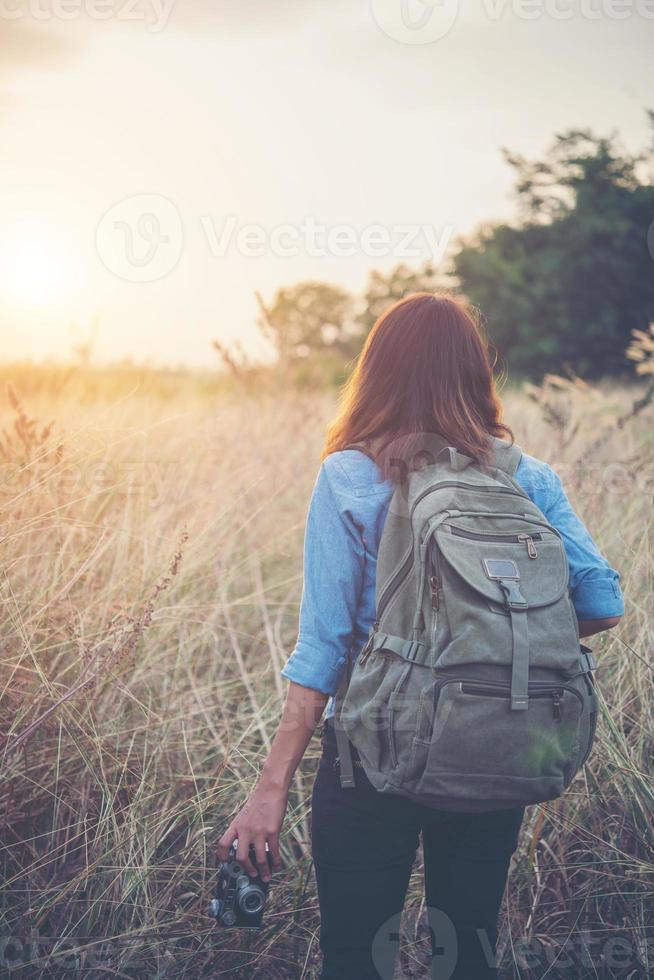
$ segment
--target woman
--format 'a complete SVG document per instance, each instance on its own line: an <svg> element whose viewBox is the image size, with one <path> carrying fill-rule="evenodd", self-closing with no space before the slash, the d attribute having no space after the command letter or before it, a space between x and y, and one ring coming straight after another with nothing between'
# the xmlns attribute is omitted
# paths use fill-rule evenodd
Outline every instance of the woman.
<svg viewBox="0 0 654 980"><path fill-rule="evenodd" d="M251 875L258 872L247 856L252 842L263 877L268 878L265 848L269 846L276 870L280 867L279 840L292 776L327 705L322 732L322 757L312 793L311 840L321 914L322 980L389 980L397 937L397 925L422 832L426 895L432 925L433 975L471 980L496 976L493 966L497 919L511 854L515 850L524 808L465 814L433 810L402 797L377 793L355 761L355 789L340 787L333 721L334 699L347 659L362 649L375 616L375 567L379 543L394 486L392 461L402 444L421 432L431 432L482 464L488 456L488 437L512 435L503 423L486 342L470 309L461 300L420 292L397 303L374 325L345 391L340 414L330 428L307 517L304 551L304 579L297 644L281 672L291 681L280 725L256 788L219 841L218 854L223 860L233 840L238 837L237 857ZM546 464L524 453L514 477L562 535L569 561L571 595L583 637L608 629L618 622L624 610L618 573L609 566L569 503L557 474ZM365 443L367 453L346 446Z"/></svg>

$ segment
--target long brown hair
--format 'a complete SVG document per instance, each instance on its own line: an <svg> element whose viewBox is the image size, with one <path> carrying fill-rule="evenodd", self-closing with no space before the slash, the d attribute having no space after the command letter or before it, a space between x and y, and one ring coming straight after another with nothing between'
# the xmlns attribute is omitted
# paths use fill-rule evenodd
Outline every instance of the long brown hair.
<svg viewBox="0 0 654 980"><path fill-rule="evenodd" d="M488 342L478 317L473 309L462 300L447 295L422 292L411 295L396 303L378 319L369 334L352 373L342 389L340 411L328 430L322 458L353 443L365 443L386 477L392 477L398 458L410 459L424 433L431 433L484 466L489 460L490 436L513 438L511 431L501 420L502 408L496 390Z"/></svg>

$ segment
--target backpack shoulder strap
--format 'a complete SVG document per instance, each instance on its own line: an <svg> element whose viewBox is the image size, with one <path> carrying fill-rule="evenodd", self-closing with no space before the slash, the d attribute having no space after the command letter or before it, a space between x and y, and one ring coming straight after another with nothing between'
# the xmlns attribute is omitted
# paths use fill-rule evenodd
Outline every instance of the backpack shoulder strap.
<svg viewBox="0 0 654 980"><path fill-rule="evenodd" d="M517 444L508 442L493 436L492 459L492 465L506 473L508 476L513 477L519 465L523 452Z"/></svg>
<svg viewBox="0 0 654 980"><path fill-rule="evenodd" d="M492 436L492 465L512 477L517 469L522 455L522 449L516 444ZM450 449L450 463L454 469L461 469L471 462L469 458ZM375 457L367 446L363 443L349 443L342 450L359 450L375 463Z"/></svg>

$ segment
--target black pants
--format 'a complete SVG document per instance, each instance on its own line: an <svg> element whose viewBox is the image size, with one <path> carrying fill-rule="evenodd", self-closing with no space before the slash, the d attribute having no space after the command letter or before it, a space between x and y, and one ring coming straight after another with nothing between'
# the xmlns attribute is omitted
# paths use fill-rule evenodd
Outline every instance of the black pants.
<svg viewBox="0 0 654 980"><path fill-rule="evenodd" d="M498 913L505 886L510 856L516 848L524 807L478 814L450 813L431 809L404 798L376 792L360 766L354 765L356 789L341 789L333 724L328 719L322 729L322 754L312 793L311 841L321 914L320 946L323 954L322 980L391 980L399 942L400 917L419 840L422 831L426 900L433 952L431 977L435 980L484 980L495 977L494 961Z"/></svg>

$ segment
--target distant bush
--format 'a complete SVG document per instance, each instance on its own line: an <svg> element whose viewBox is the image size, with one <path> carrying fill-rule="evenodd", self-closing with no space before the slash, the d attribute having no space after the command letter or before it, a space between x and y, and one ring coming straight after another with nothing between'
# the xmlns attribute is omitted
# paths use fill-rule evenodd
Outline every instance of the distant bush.
<svg viewBox="0 0 654 980"><path fill-rule="evenodd" d="M620 152L614 138L601 139L586 131L572 131L557 137L545 160L530 162L507 154L507 160L515 169L522 217L518 224L492 224L481 229L454 255L454 269L464 292L485 314L493 341L505 357L510 370L534 378L565 368L588 378L619 373L627 368L624 352L633 330L645 330L654 316L654 186L638 176L654 158L652 151L634 156Z"/></svg>

